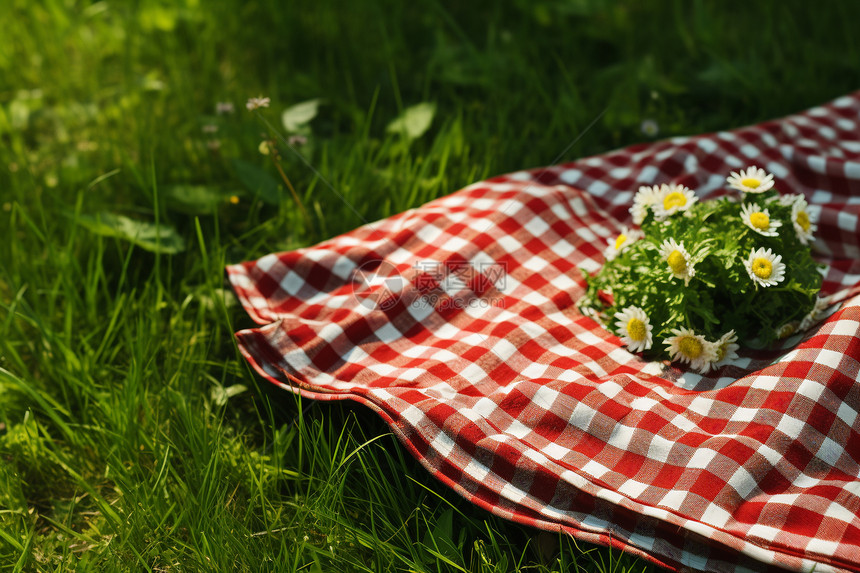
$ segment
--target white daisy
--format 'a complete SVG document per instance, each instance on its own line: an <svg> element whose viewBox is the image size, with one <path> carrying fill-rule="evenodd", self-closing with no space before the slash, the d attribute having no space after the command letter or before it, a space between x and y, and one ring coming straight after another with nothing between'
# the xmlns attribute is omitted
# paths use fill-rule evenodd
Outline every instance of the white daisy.
<svg viewBox="0 0 860 573"><path fill-rule="evenodd" d="M657 220L662 220L678 212L687 211L698 200L694 192L685 186L673 184L663 184L660 189L660 196L658 201L653 205L652 209Z"/></svg>
<svg viewBox="0 0 860 573"><path fill-rule="evenodd" d="M645 186L641 186L634 197L633 205L629 210L633 218L634 224L641 225L644 221L648 212L648 208L660 200L661 195L659 186L655 185L653 187Z"/></svg>
<svg viewBox="0 0 860 573"><path fill-rule="evenodd" d="M580 312L584 316L588 317L602 324L602 322L599 318L598 312L592 307L588 306L584 303L581 307L579 302L577 302L577 307Z"/></svg>
<svg viewBox="0 0 860 573"><path fill-rule="evenodd" d="M800 322L798 328L801 330L805 330L811 327L815 323L822 318L823 312L829 305L829 297L818 297L815 301L813 308Z"/></svg>
<svg viewBox="0 0 860 573"><path fill-rule="evenodd" d="M233 102L225 101L227 102L216 102L216 114L219 115L230 114L234 113L235 109Z"/></svg>
<svg viewBox="0 0 860 573"><path fill-rule="evenodd" d="M691 329L685 327L678 329L674 329L670 332L674 335L663 341L673 360L689 363L690 367L706 374L711 368L717 357L717 348L715 344L708 341L702 336L697 334Z"/></svg>
<svg viewBox="0 0 860 573"><path fill-rule="evenodd" d="M783 206L791 206L799 199L803 198L803 194L788 194L786 195L782 195L777 198L779 199L771 199L774 200L778 200L779 204Z"/></svg>
<svg viewBox="0 0 860 573"><path fill-rule="evenodd" d="M631 352L637 352L650 349L653 343L652 334L652 326L645 312L641 308L634 306L628 306L623 311L619 312L615 315L616 321L615 326L622 340Z"/></svg>
<svg viewBox="0 0 860 573"><path fill-rule="evenodd" d="M785 266L781 261L781 255L776 255L769 249L760 248L756 249L751 249L748 259L743 263L751 279L758 285L766 287L775 285L784 279Z"/></svg>
<svg viewBox="0 0 860 573"><path fill-rule="evenodd" d="M659 125L656 120L648 118L642 121L640 125L640 131L645 135L650 137L654 137L659 134Z"/></svg>
<svg viewBox="0 0 860 573"><path fill-rule="evenodd" d="M737 336L734 330L730 330L714 343L716 351L715 359L712 365L716 368L728 363L739 358L736 351L740 348L737 342Z"/></svg>
<svg viewBox="0 0 860 573"><path fill-rule="evenodd" d="M607 261L613 260L614 258L634 242L644 237L644 234L638 230L632 230L625 226L624 225L621 232L615 240L609 246L604 253Z"/></svg>
<svg viewBox="0 0 860 573"><path fill-rule="evenodd" d="M268 108L270 104L270 97L253 97L248 99L246 103L246 108L251 111L261 108Z"/></svg>
<svg viewBox="0 0 860 573"><path fill-rule="evenodd" d="M728 185L737 190L747 193L761 193L770 189L773 187L773 175L755 166L750 166L745 170L741 170L740 173L735 172L731 172L731 176L727 178Z"/></svg>
<svg viewBox="0 0 860 573"><path fill-rule="evenodd" d="M695 270L690 255L685 248L683 242L678 243L672 238L666 240L661 244L659 252L661 259L666 262L672 275L676 278L684 279L685 285L688 285L690 280L695 274Z"/></svg>
<svg viewBox="0 0 860 573"><path fill-rule="evenodd" d="M743 204L741 211L741 217L744 223L750 228L756 232L764 236L777 236L779 231L775 230L782 225L781 221L771 219L768 208L760 209L757 204Z"/></svg>
<svg viewBox="0 0 860 573"><path fill-rule="evenodd" d="M799 197L794 203L792 209L791 219L798 238L802 244L806 245L813 239L813 235L817 228L806 201L804 197Z"/></svg>

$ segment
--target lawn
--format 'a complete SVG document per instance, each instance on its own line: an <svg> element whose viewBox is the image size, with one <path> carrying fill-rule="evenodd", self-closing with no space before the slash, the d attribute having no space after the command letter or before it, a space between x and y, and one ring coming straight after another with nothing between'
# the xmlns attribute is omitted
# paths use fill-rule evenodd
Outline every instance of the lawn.
<svg viewBox="0 0 860 573"><path fill-rule="evenodd" d="M512 0L508 2L197 0L1 0L0 5L0 387L0 571L640 571L657 569L646 562L513 524L467 504L427 474L372 412L358 405L303 402L257 377L241 357L231 334L252 324L225 286L224 265L308 245L426 202L492 175L585 157L639 142L730 128L795 112L860 88L859 3L617 2L590 0ZM270 106L247 111L247 99L270 97Z"/></svg>

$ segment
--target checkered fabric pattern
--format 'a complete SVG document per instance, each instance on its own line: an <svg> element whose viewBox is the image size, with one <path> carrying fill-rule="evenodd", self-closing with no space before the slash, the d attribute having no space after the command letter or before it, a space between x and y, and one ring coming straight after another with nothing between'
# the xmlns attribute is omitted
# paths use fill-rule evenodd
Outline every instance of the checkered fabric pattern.
<svg viewBox="0 0 860 573"><path fill-rule="evenodd" d="M860 216L860 91L801 114L740 129L635 146L562 165L499 176L421 206L311 247L227 267L228 277L244 307L259 327L237 333L241 351L262 376L287 389L318 400L352 399L371 407L387 422L406 448L435 476L470 501L508 519L625 550L673 570L860 572ZM628 210L638 186L669 182L684 184L706 199L726 193L726 174L753 164L774 173L782 193L801 193L820 210L814 256L829 266L822 290L833 298L829 317L776 350L742 352L738 360L705 377L628 353L620 340L574 308L585 287L579 269L599 269L607 243L630 218Z"/></svg>

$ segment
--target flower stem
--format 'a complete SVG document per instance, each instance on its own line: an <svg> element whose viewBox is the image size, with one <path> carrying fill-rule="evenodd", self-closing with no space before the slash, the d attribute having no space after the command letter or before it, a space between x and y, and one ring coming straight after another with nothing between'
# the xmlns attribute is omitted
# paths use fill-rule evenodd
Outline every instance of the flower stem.
<svg viewBox="0 0 860 573"><path fill-rule="evenodd" d="M312 222L310 216L289 179L278 161L279 156L273 143L269 140L268 145L270 150L269 154L278 172L285 183L302 214L309 231L312 226Z"/></svg>

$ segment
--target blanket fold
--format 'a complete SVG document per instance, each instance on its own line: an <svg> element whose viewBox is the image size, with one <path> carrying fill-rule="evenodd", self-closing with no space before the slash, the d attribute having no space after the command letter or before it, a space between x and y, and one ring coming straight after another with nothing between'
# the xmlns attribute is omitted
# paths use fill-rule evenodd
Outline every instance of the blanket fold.
<svg viewBox="0 0 860 573"><path fill-rule="evenodd" d="M311 247L227 267L228 277L243 306L259 327L236 333L242 353L262 376L290 391L321 400L351 399L371 407L388 423L406 448L436 477L470 501L502 517L628 551L667 568L733 572L772 569L825 572L860 572L860 171L860 91L797 115L740 129L639 145L565 164L491 178L421 206ZM820 209L814 257L828 265L821 294L830 295L829 316L807 331L788 338L780 348L741 351L738 360L704 376L628 353L618 338L575 309L585 287L581 272L599 269L607 242L631 219L628 210L638 186L672 182L689 186L702 199L726 194L725 176L752 164L774 173L780 193L803 193L813 209Z"/></svg>

